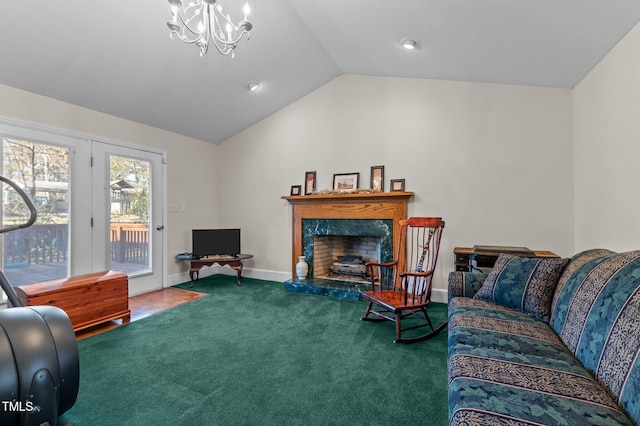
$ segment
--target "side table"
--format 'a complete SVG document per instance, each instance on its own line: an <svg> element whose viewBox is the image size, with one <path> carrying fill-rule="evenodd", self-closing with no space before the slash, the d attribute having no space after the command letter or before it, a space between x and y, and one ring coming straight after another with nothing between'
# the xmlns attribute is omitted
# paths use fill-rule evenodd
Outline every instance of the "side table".
<svg viewBox="0 0 640 426"><path fill-rule="evenodd" d="M492 269L500 253L507 253L527 257L558 257L558 255L550 251L530 250L523 247L497 246L477 246L473 247L455 247L453 252L454 254L454 265L456 271L472 272L481 268L485 268Z"/></svg>
<svg viewBox="0 0 640 426"><path fill-rule="evenodd" d="M190 269L189 273L191 281L190 287L193 287L193 283L199 278L199 271L204 266L211 266L217 263L221 266L229 265L233 269L237 271L238 281L238 285L241 285L242 276L241 275L243 268L243 261L254 257L250 254L240 254L236 256L212 256L196 259L195 258L187 259L190 263Z"/></svg>

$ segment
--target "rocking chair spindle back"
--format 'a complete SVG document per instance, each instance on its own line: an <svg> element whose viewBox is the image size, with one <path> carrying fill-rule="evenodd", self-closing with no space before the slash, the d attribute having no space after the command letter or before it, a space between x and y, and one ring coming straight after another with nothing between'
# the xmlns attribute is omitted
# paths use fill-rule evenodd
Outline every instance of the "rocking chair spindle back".
<svg viewBox="0 0 640 426"><path fill-rule="evenodd" d="M446 326L445 322L434 328L427 313L427 308L430 302L433 276L437 262L444 222L441 218L427 217L414 217L400 222L400 230L398 252L394 261L387 263L369 263L368 266L371 270L371 291L363 291L363 298L369 302L363 321L382 321L387 320L396 322L396 343L411 343L427 339L438 333ZM403 337L403 332L427 326L432 331L416 337ZM402 319L411 316L419 319L419 323L403 328ZM379 269L375 275L374 269ZM374 277L378 277L377 283Z"/></svg>

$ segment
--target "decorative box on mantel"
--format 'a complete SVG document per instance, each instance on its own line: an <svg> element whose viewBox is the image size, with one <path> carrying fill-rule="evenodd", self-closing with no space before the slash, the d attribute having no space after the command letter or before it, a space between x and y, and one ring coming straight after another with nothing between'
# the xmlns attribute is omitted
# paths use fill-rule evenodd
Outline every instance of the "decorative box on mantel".
<svg viewBox="0 0 640 426"><path fill-rule="evenodd" d="M399 233L399 221L407 218L408 203L414 192L380 192L378 193L352 193L297 196L283 196L292 206L292 254L291 261L292 281L297 282L295 268L299 256L313 257L309 252L309 233L315 232L316 227L320 233L332 233L339 229L338 234L347 235L374 235L381 238L380 261L391 261L397 250L397 240L393 237ZM308 281L312 282L314 278L312 264L310 264L310 272ZM351 224L355 227L351 230L343 230Z"/></svg>

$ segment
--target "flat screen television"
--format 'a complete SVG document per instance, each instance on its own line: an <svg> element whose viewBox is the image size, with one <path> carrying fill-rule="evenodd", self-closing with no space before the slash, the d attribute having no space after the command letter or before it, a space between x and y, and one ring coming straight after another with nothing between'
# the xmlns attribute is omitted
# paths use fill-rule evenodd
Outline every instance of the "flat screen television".
<svg viewBox="0 0 640 426"><path fill-rule="evenodd" d="M240 229L194 229L192 232L192 257L202 257L214 255L225 255L236 256L241 253L240 246Z"/></svg>

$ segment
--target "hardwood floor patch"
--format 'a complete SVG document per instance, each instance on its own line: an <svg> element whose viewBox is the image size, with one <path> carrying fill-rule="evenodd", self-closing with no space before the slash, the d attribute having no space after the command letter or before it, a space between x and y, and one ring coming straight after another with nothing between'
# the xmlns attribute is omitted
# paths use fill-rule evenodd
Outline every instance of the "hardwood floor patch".
<svg viewBox="0 0 640 426"><path fill-rule="evenodd" d="M208 295L207 294L193 291L170 287L130 297L129 300L129 308L131 311L131 320L132 322L146 317L198 299ZM121 320L107 322L103 324L77 332L76 336L78 340L121 326Z"/></svg>

